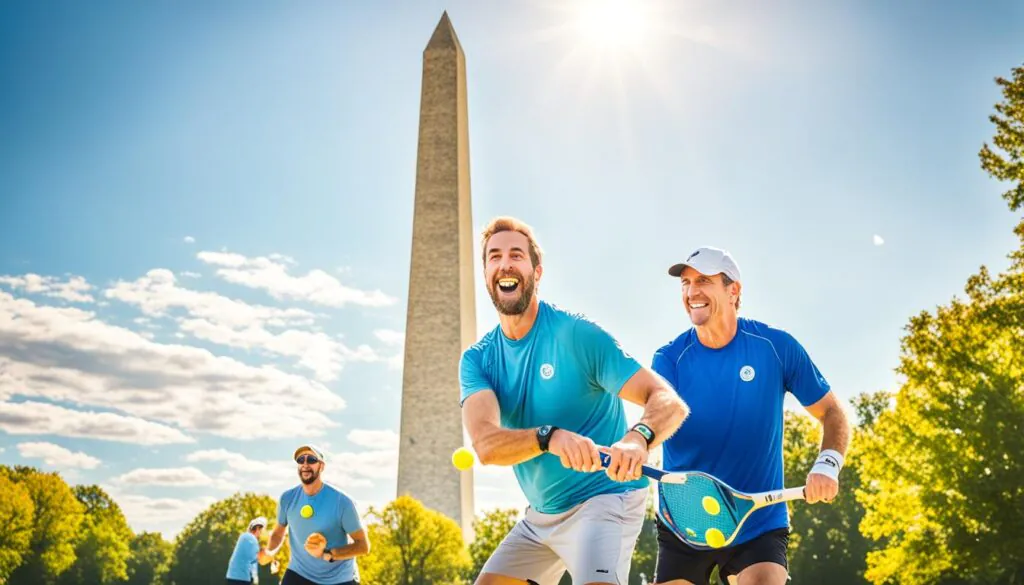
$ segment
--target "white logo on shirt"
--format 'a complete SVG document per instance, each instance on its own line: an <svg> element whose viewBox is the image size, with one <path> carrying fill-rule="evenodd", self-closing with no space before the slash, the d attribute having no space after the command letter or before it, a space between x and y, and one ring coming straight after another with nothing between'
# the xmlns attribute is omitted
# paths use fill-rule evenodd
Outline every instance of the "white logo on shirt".
<svg viewBox="0 0 1024 585"><path fill-rule="evenodd" d="M543 363L540 368L540 375L543 379L547 380L552 378L554 374L554 366L548 363Z"/></svg>
<svg viewBox="0 0 1024 585"><path fill-rule="evenodd" d="M741 379L745 382L749 382L755 378L755 372L754 368L748 365L744 365L740 370L739 374Z"/></svg>

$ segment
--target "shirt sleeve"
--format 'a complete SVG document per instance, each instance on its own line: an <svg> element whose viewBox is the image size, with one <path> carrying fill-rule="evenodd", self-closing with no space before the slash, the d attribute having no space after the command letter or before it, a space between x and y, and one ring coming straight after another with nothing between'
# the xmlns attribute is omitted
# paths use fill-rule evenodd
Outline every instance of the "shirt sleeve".
<svg viewBox="0 0 1024 585"><path fill-rule="evenodd" d="M348 534L364 529L363 524L354 503L350 498L342 497L340 503L340 518L343 531Z"/></svg>
<svg viewBox="0 0 1024 585"><path fill-rule="evenodd" d="M652 370L667 381L678 391L677 372L672 361L661 351L657 351L652 358Z"/></svg>
<svg viewBox="0 0 1024 585"><path fill-rule="evenodd" d="M784 367L784 381L786 390L795 396L803 406L812 405L826 395L831 389L829 384L813 362L804 348L794 337L782 331L779 336L782 348L782 359Z"/></svg>
<svg viewBox="0 0 1024 585"><path fill-rule="evenodd" d="M285 502L285 498L287 491L280 496L278 504L277 523L282 526L287 526L287 503Z"/></svg>
<svg viewBox="0 0 1024 585"><path fill-rule="evenodd" d="M641 364L623 349L617 340L600 326L587 319L578 319L574 326L574 346L578 357L581 361L585 370L596 385L613 394L618 394L624 384L641 368Z"/></svg>
<svg viewBox="0 0 1024 585"><path fill-rule="evenodd" d="M480 351L474 347L466 350L461 357L459 375L461 391L460 398L460 406L464 403L467 398L480 391L487 390L493 390L492 385L486 377L483 370L481 362L482 357Z"/></svg>
<svg viewBox="0 0 1024 585"><path fill-rule="evenodd" d="M242 551L249 563L255 563L259 552L259 543L256 537L250 533L246 533L243 544L243 549Z"/></svg>

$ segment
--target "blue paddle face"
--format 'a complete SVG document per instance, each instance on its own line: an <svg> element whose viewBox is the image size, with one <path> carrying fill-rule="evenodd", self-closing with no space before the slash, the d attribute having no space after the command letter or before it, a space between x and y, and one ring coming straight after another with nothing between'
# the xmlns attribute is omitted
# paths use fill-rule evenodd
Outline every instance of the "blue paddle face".
<svg viewBox="0 0 1024 585"><path fill-rule="evenodd" d="M684 482L679 483L666 476L659 484L659 511L662 521L683 540L695 546L717 548L730 541L739 524L754 506L751 500L736 496L723 484L711 477L698 473L686 473Z"/></svg>

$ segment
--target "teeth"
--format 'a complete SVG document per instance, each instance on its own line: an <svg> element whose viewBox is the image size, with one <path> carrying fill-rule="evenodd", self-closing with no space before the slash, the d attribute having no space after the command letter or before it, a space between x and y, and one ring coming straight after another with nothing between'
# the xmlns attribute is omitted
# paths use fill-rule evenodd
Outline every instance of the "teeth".
<svg viewBox="0 0 1024 585"><path fill-rule="evenodd" d="M518 283L518 279L512 278L504 278L498 280L498 285L507 287L514 286Z"/></svg>
<svg viewBox="0 0 1024 585"><path fill-rule="evenodd" d="M707 306L707 303L691 303L691 308L695 309L699 309L703 308Z"/></svg>

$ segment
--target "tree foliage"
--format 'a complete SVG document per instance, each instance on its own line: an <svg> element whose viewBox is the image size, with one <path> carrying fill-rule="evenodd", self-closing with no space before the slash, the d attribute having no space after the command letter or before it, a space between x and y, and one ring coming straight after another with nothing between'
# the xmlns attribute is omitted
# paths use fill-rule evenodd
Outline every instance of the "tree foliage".
<svg viewBox="0 0 1024 585"><path fill-rule="evenodd" d="M18 466L6 472L8 477L25 488L32 500L34 511L30 550L22 559L21 565L13 571L9 579L9 583L31 583L37 585L55 584L57 578L72 566L76 558L75 547L79 539L78 535L83 519L84 508L65 481L56 473L45 473L32 468Z"/></svg>
<svg viewBox="0 0 1024 585"><path fill-rule="evenodd" d="M995 105L996 112L989 117L995 128L993 140L996 149L992 149L988 144L984 144L979 154L982 168L994 178L1011 183L1010 189L1002 194L1012 211L1019 211L1024 204L1024 65L1012 69L1010 79L998 77L995 82L1000 86L1004 101Z"/></svg>
<svg viewBox="0 0 1024 585"><path fill-rule="evenodd" d="M133 536L125 518L118 505L98 486L75 486L72 490L84 509L85 514L78 540L75 547L75 562L59 579L60 585L110 585L123 582L127 577L127 564L131 553L129 546Z"/></svg>
<svg viewBox="0 0 1024 585"><path fill-rule="evenodd" d="M5 583L7 578L22 564L24 558L29 554L32 540L35 510L34 504L27 488L11 479L8 468L0 467L0 524L3 528L0 532L0 583Z"/></svg>
<svg viewBox="0 0 1024 585"><path fill-rule="evenodd" d="M156 585L163 582L163 578L167 573L174 550L174 545L164 539L160 533L143 532L133 537L130 544L131 554L127 563L127 580L125 585Z"/></svg>
<svg viewBox="0 0 1024 585"><path fill-rule="evenodd" d="M370 520L368 527L371 549L369 554L359 559L360 574L363 582L402 585L426 585L434 583L458 583L471 565L470 556L464 544L460 527L452 520L438 512L426 508L417 500L409 496L401 496L387 505L379 512L371 508L367 515Z"/></svg>

